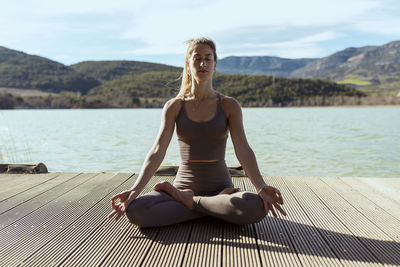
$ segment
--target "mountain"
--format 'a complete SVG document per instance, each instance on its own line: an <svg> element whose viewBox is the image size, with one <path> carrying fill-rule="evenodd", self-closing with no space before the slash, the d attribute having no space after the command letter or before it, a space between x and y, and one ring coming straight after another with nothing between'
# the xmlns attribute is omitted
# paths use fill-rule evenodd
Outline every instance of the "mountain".
<svg viewBox="0 0 400 267"><path fill-rule="evenodd" d="M316 78L337 81L341 83L353 84L357 86L364 86L371 87L375 86L382 89L399 88L400 82L400 41L395 41L381 46L369 46L358 48L348 48L344 50L327 57L322 58L309 63L309 64L292 72L291 77Z"/></svg>
<svg viewBox="0 0 400 267"><path fill-rule="evenodd" d="M295 78L308 78L329 80L362 88L376 88L376 90L398 90L400 86L400 41L395 41L381 46L368 46L357 48L351 47L335 53L326 57L315 59L289 59L273 57L229 57L221 59L218 63L217 70L223 73L236 73L238 74L245 73L271 75Z"/></svg>
<svg viewBox="0 0 400 267"><path fill-rule="evenodd" d="M351 47L341 51L337 52L332 55L322 58L316 60L304 66L293 71L290 76L294 77L298 77L305 78L305 77L314 78L318 77L319 78L329 80L335 80L342 79L345 73L344 69L348 69L354 66L357 58L362 58L365 53L372 50L377 47L367 46L366 47L356 48Z"/></svg>
<svg viewBox="0 0 400 267"><path fill-rule="evenodd" d="M39 89L48 92L73 91L85 93L94 87L100 84L100 82L93 78L87 77L82 73L76 71L69 67L57 62L38 56L31 55L4 47L0 46L0 87L28 89Z"/></svg>
<svg viewBox="0 0 400 267"><path fill-rule="evenodd" d="M112 80L127 74L138 74L151 71L182 71L182 68L175 67L162 64L144 62L134 61L85 61L69 66L74 70L84 74L89 77L91 77L103 82Z"/></svg>
<svg viewBox="0 0 400 267"><path fill-rule="evenodd" d="M305 66L316 59L310 59L306 58L302 59L290 59L277 57L263 56L245 57L231 56L222 59L218 61L217 67L217 71L222 73L231 74L264 74L285 77L290 77L292 72Z"/></svg>
<svg viewBox="0 0 400 267"><path fill-rule="evenodd" d="M177 95L179 88L182 68L153 63L133 61L87 61L67 66L48 59L1 47L0 52L0 108L60 108L133 107L162 107L166 100ZM214 80L214 88L222 93L235 97L245 106L285 106L308 105L339 105L360 97L366 94L346 86L327 81L306 79L290 79L264 75L226 74L217 73ZM289 68L295 69L305 65L310 59L297 60L293 65L289 61L276 58L265 58L261 61L270 63L269 68L281 72ZM33 92L33 88L41 90L32 94L20 95L21 91L14 88L24 89ZM256 65L257 61L253 61L252 65ZM245 63L250 66L251 62ZM58 94L49 94L54 92Z"/></svg>

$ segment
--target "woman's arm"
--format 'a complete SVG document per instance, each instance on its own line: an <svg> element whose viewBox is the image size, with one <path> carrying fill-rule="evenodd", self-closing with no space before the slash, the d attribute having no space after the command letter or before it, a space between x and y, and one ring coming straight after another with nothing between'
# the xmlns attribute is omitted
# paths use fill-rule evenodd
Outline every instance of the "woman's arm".
<svg viewBox="0 0 400 267"><path fill-rule="evenodd" d="M111 202L113 210L108 216L110 219L116 215L115 220L118 220L125 212L130 203L137 198L161 164L164 158L175 128L175 120L180 108L179 99L170 99L164 106L162 113L161 122L159 132L154 144L148 153L145 159L139 175L136 181L129 191L127 190L115 195L111 198Z"/></svg>
<svg viewBox="0 0 400 267"><path fill-rule="evenodd" d="M235 99L228 97L224 98L224 111L225 111L229 121L229 129L236 156L241 165L255 187L257 192L266 185L259 170L255 155L248 142L244 131L242 113L240 105Z"/></svg>
<svg viewBox="0 0 400 267"><path fill-rule="evenodd" d="M177 99L170 99L164 106L162 113L161 122L158 135L156 139L154 144L148 153L145 159L143 164L139 175L135 183L130 190L135 191L138 195L144 189L148 182L157 170L161 164L164 158L173 134L175 126L175 121L177 113L177 107L176 103Z"/></svg>
<svg viewBox="0 0 400 267"><path fill-rule="evenodd" d="M236 156L252 183L255 187L259 196L262 198L267 214L270 210L274 216L277 217L275 209L279 210L284 216L287 213L279 206L284 203L281 194L279 190L273 187L266 185L259 170L255 155L248 143L244 130L243 124L242 111L239 103L234 99L229 97L225 97L223 106L229 121L229 128L231 135L232 143L233 143Z"/></svg>

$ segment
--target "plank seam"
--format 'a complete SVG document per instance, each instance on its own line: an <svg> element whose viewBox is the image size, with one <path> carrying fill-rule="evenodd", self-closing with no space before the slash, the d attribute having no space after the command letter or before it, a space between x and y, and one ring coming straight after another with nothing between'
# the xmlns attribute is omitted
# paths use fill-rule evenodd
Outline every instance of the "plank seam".
<svg viewBox="0 0 400 267"><path fill-rule="evenodd" d="M188 237L186 241L185 247L183 253L180 266L183 266L184 261L186 256L187 249L189 245L189 243L192 233L194 227L194 223L191 223L191 226Z"/></svg>
<svg viewBox="0 0 400 267"><path fill-rule="evenodd" d="M296 246L292 239L292 235L291 237L290 232L287 225L281 222L279 222L279 223L283 229L284 229L286 233L288 238L287 239L290 243L293 249L296 254L297 259L301 266L304 266L300 256L300 252L296 249ZM267 184L267 182L263 177L263 179ZM291 190L290 193L292 194ZM296 201L298 202L297 198ZM282 177L281 179L283 180ZM284 180L283 182L285 183ZM286 185L287 187L287 184Z"/></svg>
<svg viewBox="0 0 400 267"><path fill-rule="evenodd" d="M337 260L344 266L342 261L335 252L331 245L329 243L323 235L319 230L319 229L314 223L312 219L311 219L299 200L294 193L291 188L290 185L288 185L287 181L283 179L283 181L286 185L293 198L296 200L299 206L303 212L306 217L310 222L313 226L316 231L317 231L319 235L325 243L329 248L333 255L335 255ZM314 194L315 194L315 192L311 190ZM332 212L329 208L328 209ZM306 184L308 187L307 183Z"/></svg>
<svg viewBox="0 0 400 267"><path fill-rule="evenodd" d="M334 213L336 212L333 212L319 196L308 184L309 183L305 183L306 185L327 208L333 215L333 216L337 218L349 232L353 234L353 235L374 257L379 263L383 264L383 263L364 243L357 235L353 233L353 231ZM341 197L344 198L334 190L333 191ZM348 202L345 198L344 200L348 203ZM356 208L355 210L360 213ZM349 204L353 207L350 203ZM361 214L364 216L362 213ZM321 178L320 180L322 180ZM339 259L340 261L340 258Z"/></svg>
<svg viewBox="0 0 400 267"><path fill-rule="evenodd" d="M222 228L221 233L221 241L220 256L221 254L220 265L221 267L223 266L223 262L224 256L223 252L224 238L224 227L220 227Z"/></svg>
<svg viewBox="0 0 400 267"><path fill-rule="evenodd" d="M255 228L255 224L252 224L252 229L254 233L256 245L257 246L257 250L258 254L257 252L259 258L259 262L262 263L262 259L258 239L259 239L257 233L256 229Z"/></svg>
<svg viewBox="0 0 400 267"><path fill-rule="evenodd" d="M23 204L41 195L46 193L51 190L63 184L68 182L72 179L77 177L78 176L82 174L80 173L79 173L76 175L71 177L67 180L50 188L49 189L38 194L33 196L30 198L0 213L0 215ZM35 185L34 187L33 187L9 197L8 198L1 201L0 202L6 201L6 200L16 196L27 191L32 189L36 187ZM37 185L38 186L51 180L54 180L52 179L45 181L44 182ZM55 178L59 176L59 175L55 177Z"/></svg>
<svg viewBox="0 0 400 267"><path fill-rule="evenodd" d="M347 183L346 183L344 179L341 179L341 181L351 188L355 189L361 195L367 199L371 202L373 203L386 213L388 214L396 220L400 222L400 219L399 219L391 214L392 213L387 212L387 210L383 207L382 207L377 203L372 200L367 196L365 195L361 192ZM397 201L391 198L388 199L400 205ZM372 188L371 186L365 183L366 186ZM385 197L387 195L381 194ZM349 203L350 205L352 204L350 203ZM329 184L328 185L329 187Z"/></svg>
<svg viewBox="0 0 400 267"><path fill-rule="evenodd" d="M92 206L89 208L73 221L69 224L65 226L63 230L62 230L56 235L51 238L36 250L29 255L29 256L22 260L22 263L27 261L44 247L48 244L50 243L60 235L69 230L69 227L78 221L83 217L85 216L87 212L96 207L97 204L104 200L107 196L107 195L111 193L115 188L110 191L110 192L106 193L104 197L103 197L95 203L92 203ZM69 258L73 251L74 251L83 244L83 241L84 241L91 236L94 232L93 230L81 243L69 254L64 258L62 262ZM123 184L132 177L130 176L120 183L117 187L122 185ZM102 224L100 224L94 229L98 229ZM108 219L107 218L102 221L103 222ZM115 175L111 177L115 177L117 175Z"/></svg>
<svg viewBox="0 0 400 267"><path fill-rule="evenodd" d="M109 219L107 218L106 218L98 224L96 228L92 229L91 233L88 235L67 255L63 259L58 265L61 265L73 255L75 251L81 247L92 235L96 233L96 230L103 226L105 221ZM99 203L104 200L107 196L119 187L123 185L125 183L132 178L135 174L133 173L108 193L106 193L104 197L95 203L84 213L73 222L69 225L69 226L78 221L81 217L85 216L87 212L93 208ZM66 230L68 229L68 226L62 231L62 232ZM126 233L127 229L123 232ZM56 235L53 239L57 237ZM112 176L115 177L116 175Z"/></svg>

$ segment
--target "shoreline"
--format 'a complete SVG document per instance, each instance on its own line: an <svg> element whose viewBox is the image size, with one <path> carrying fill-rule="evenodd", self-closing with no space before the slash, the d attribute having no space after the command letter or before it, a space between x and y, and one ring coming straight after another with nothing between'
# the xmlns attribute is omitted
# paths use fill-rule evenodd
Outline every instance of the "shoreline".
<svg viewBox="0 0 400 267"><path fill-rule="evenodd" d="M398 105L388 104L390 105L337 105L315 106L290 106L272 107L268 107L260 106L262 107L246 106L242 106L242 108L251 109L265 108L268 109L282 109L305 108L400 108L400 104ZM24 108L19 107L10 109L4 108L0 108L0 112L2 110L108 110L125 109L129 110L133 109L137 110L144 109L162 109L162 107L137 107L132 108L128 107L107 107L109 108L104 107L100 108L46 108Z"/></svg>

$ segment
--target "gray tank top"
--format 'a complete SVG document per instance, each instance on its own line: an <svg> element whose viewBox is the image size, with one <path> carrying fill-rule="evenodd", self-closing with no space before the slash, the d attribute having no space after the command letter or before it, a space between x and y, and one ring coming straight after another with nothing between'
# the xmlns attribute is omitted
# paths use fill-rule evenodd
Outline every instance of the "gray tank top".
<svg viewBox="0 0 400 267"><path fill-rule="evenodd" d="M218 101L216 113L211 120L204 122L197 122L193 121L188 117L184 106L185 104L184 98L182 98L182 106L180 111L176 120L176 126L179 148L180 146L180 153L182 162L185 162L189 160L216 160L220 161L225 159L225 155L226 143L228 135L228 120L222 108L220 95L218 92Z"/></svg>

